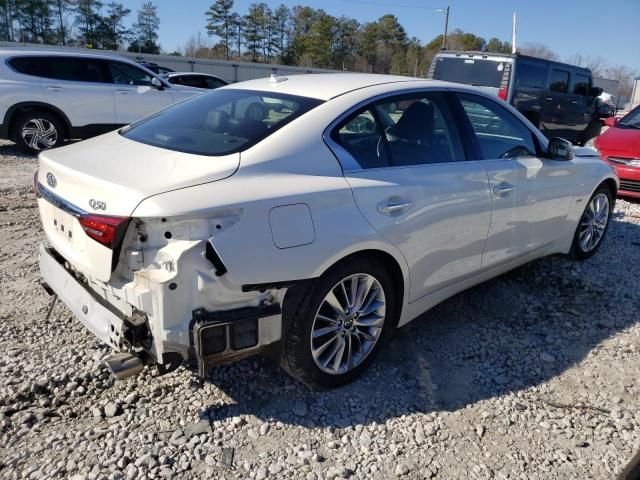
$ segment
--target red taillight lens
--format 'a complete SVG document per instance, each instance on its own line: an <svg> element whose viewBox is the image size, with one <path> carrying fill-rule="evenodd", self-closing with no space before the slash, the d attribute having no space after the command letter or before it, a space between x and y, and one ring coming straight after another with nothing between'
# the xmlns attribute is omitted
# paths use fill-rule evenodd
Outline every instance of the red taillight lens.
<svg viewBox="0 0 640 480"><path fill-rule="evenodd" d="M119 227L125 223L128 219L127 217L113 217L98 215L89 214L78 217L79 221L82 227L88 236L98 242L112 249L114 246L114 242Z"/></svg>
<svg viewBox="0 0 640 480"><path fill-rule="evenodd" d="M501 88L500 88L498 93L498 97L505 101L507 100L508 90L507 88L503 87Z"/></svg>

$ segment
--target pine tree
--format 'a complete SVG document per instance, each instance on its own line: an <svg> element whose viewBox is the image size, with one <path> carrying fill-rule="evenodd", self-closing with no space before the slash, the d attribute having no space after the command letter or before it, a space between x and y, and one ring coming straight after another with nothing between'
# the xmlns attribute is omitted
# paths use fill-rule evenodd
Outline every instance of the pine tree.
<svg viewBox="0 0 640 480"><path fill-rule="evenodd" d="M225 58L229 61L230 53L230 42L234 36L234 15L232 11L233 5L233 0L216 0L214 4L209 8L205 14L208 19L206 26L207 31L210 36L215 36L220 37L225 49Z"/></svg>
<svg viewBox="0 0 640 480"><path fill-rule="evenodd" d="M133 26L133 33L135 40L129 46L128 50L133 52L150 53L155 54L159 53L159 45L157 44L160 21L156 6L150 1L144 3L137 13L137 21Z"/></svg>

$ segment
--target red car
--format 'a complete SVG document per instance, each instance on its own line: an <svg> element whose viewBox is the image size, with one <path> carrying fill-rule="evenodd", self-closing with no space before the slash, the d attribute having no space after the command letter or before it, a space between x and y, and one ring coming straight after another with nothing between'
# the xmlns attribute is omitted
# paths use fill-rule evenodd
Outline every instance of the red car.
<svg viewBox="0 0 640 480"><path fill-rule="evenodd" d="M617 194L624 196L640 198L640 105L620 119L607 118L604 123L611 128L595 139L594 145L604 160L614 167L620 180L620 188Z"/></svg>

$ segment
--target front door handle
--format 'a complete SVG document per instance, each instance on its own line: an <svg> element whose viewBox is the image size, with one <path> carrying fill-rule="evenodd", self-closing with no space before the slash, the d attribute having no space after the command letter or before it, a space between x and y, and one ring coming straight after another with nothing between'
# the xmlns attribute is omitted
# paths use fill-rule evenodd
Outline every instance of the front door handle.
<svg viewBox="0 0 640 480"><path fill-rule="evenodd" d="M547 101L551 101L554 99L551 97L546 97L545 100Z"/></svg>
<svg viewBox="0 0 640 480"><path fill-rule="evenodd" d="M511 184L504 182L501 183L496 185L495 185L492 190L494 195L500 197L506 196L507 195L515 189L515 186Z"/></svg>
<svg viewBox="0 0 640 480"><path fill-rule="evenodd" d="M47 89L50 91L55 92L59 92L65 90L61 87L57 86L47 86Z"/></svg>
<svg viewBox="0 0 640 480"><path fill-rule="evenodd" d="M129 92L129 90L123 89L116 89L116 92L122 94L128 94Z"/></svg>
<svg viewBox="0 0 640 480"><path fill-rule="evenodd" d="M402 213L413 205L413 202L407 200L397 199L392 200L388 199L381 202L377 205L378 212L387 215L396 215Z"/></svg>

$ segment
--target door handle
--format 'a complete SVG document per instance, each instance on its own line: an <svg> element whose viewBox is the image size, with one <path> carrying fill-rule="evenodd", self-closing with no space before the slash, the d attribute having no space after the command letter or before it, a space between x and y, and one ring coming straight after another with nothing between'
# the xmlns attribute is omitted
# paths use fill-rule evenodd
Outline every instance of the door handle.
<svg viewBox="0 0 640 480"><path fill-rule="evenodd" d="M412 206L413 202L405 200L386 200L379 203L377 207L379 213L387 215L392 215L401 213Z"/></svg>
<svg viewBox="0 0 640 480"><path fill-rule="evenodd" d="M511 192L515 189L515 186L511 184L504 182L494 186L492 190L494 195L500 197L508 195Z"/></svg>
<svg viewBox="0 0 640 480"><path fill-rule="evenodd" d="M571 100L571 104L576 104L579 102L576 100Z"/></svg>
<svg viewBox="0 0 640 480"><path fill-rule="evenodd" d="M57 86L49 86L46 88L50 91L55 92L59 92L65 90L61 87Z"/></svg>
<svg viewBox="0 0 640 480"><path fill-rule="evenodd" d="M551 101L554 99L551 97L546 97L545 100L547 101Z"/></svg>
<svg viewBox="0 0 640 480"><path fill-rule="evenodd" d="M121 89L116 89L116 92L122 94L129 94L129 90Z"/></svg>

